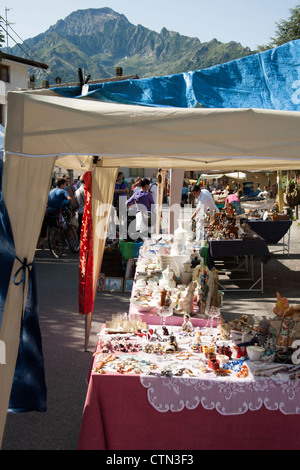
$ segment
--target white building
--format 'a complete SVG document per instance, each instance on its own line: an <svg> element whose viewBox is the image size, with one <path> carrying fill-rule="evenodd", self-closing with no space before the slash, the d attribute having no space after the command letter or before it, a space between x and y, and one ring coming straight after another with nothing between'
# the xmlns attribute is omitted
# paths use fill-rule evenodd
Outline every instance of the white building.
<svg viewBox="0 0 300 470"><path fill-rule="evenodd" d="M44 70L48 70L48 65L8 54L0 52L0 123L5 127L6 104L6 95L8 91L20 89L28 89L28 68L36 68Z"/></svg>

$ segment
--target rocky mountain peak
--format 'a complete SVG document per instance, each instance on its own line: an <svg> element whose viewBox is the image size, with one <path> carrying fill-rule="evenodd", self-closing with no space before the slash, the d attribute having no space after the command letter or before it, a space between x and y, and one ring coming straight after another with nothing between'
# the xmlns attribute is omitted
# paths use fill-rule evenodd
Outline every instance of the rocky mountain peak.
<svg viewBox="0 0 300 470"><path fill-rule="evenodd" d="M59 20L55 25L51 26L47 32L55 32L62 35L73 36L75 35L80 36L90 36L98 32L105 32L108 25L112 26L119 22L124 23L124 27L130 24L125 16L116 12L110 8L106 7L104 8L96 9L90 8L90 9L74 11L63 20Z"/></svg>

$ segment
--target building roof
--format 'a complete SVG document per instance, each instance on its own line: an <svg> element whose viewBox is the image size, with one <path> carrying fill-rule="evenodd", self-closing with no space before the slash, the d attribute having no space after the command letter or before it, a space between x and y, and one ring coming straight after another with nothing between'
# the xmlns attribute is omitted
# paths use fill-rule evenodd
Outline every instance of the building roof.
<svg viewBox="0 0 300 470"><path fill-rule="evenodd" d="M111 82L115 82L132 79L139 79L139 76L136 74L132 74L134 75L119 76L107 78L91 80L89 80L88 85L102 83ZM57 84L55 84L55 87L78 86L78 81L76 82L72 82Z"/></svg>
<svg viewBox="0 0 300 470"><path fill-rule="evenodd" d="M32 67L40 68L46 70L48 69L48 65L44 63L31 60L5 53L1 51L0 52L0 58L11 61L19 63Z"/></svg>

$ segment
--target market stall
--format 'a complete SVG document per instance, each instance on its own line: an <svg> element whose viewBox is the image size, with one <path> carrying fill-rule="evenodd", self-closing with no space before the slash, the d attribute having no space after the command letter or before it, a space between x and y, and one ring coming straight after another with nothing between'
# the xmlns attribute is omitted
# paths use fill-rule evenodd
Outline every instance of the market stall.
<svg viewBox="0 0 300 470"><path fill-rule="evenodd" d="M298 353L291 343L299 337L299 328L294 327L300 318L300 306L291 307L288 301L279 295L274 304L274 320L251 323L247 314L228 323L222 318L220 297L215 295L215 284L209 282L210 274L201 257L195 259L195 266L189 279L185 276L186 270L181 271L178 282L187 282L185 286L175 282L171 274L174 256L166 259L171 239L148 242L140 251L129 313L112 315L112 320L101 329L88 379L88 388L79 437L78 450L125 450L136 449L219 450L300 449L296 433L300 430L299 411L299 380L300 366L293 362L293 355ZM293 328L279 326L283 314ZM172 313L165 317L161 310L161 304ZM192 296L187 300L187 295L193 282ZM176 263L181 262L177 253Z"/></svg>
<svg viewBox="0 0 300 470"><path fill-rule="evenodd" d="M300 427L298 411L299 405L299 384L287 377L275 380L271 377L255 377L251 374L247 379L235 378L232 382L216 376L213 371L201 377L185 374L181 377L161 377L154 374L142 375L125 371L137 363L123 362L124 372L120 373L108 367L102 375L97 369L101 360L101 343L99 342L90 377L78 444L78 450L155 450L159 449L176 450L299 450L298 438ZM176 367L181 370L192 368L191 363L198 361L194 356L192 361L178 361ZM144 370L157 360L143 355ZM122 366L116 362L117 367Z"/></svg>
<svg viewBox="0 0 300 470"><path fill-rule="evenodd" d="M0 442L3 435L9 399L18 351L23 307L27 297L29 276L47 202L48 190L55 164L65 168L78 169L88 173L89 182L87 210L85 216L85 243L81 252L79 298L80 302L79 313L85 315L88 340L91 319L116 177L119 167L172 169L185 170L229 172L234 170L245 171L260 169L278 171L298 168L300 164L299 105L292 99L295 93L293 82L297 83L299 62L299 40L289 44L212 70L150 80L122 81L123 91L112 92L110 84L92 86L84 97L80 86L45 90L9 92L7 98L7 115L4 151L3 196L11 224L16 254L11 273L1 325L0 340L6 344L7 364L0 369ZM264 70L271 70L274 77L280 72L278 80L271 83L263 77L256 78L257 72L265 74ZM235 93L229 92L226 97L220 95L228 88L220 86L219 78L236 86ZM135 96L128 99L127 91L134 89ZM171 95L175 90L180 93L174 100ZM249 77L262 85L255 87ZM17 185L21 200L15 192ZM211 86L206 80L210 74ZM32 185L32 181L38 181L39 185ZM268 90L265 94L265 86L268 81ZM244 97L244 102L240 103L239 97ZM166 92L170 85L171 93ZM178 96L184 103L177 101Z"/></svg>

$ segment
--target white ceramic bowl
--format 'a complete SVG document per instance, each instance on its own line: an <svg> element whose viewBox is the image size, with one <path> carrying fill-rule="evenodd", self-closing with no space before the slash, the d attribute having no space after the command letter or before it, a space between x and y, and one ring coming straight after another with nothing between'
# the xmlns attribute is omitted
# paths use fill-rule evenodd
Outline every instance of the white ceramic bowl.
<svg viewBox="0 0 300 470"><path fill-rule="evenodd" d="M132 299L131 302L137 309L139 313L147 312L151 311L154 307L155 306L153 302L148 302L145 300L139 302L134 299ZM144 304L146 305L143 305Z"/></svg>
<svg viewBox="0 0 300 470"><path fill-rule="evenodd" d="M256 362L254 361L259 361L262 357L265 351L265 349L256 345L251 345L253 346L248 346L246 347L247 353L248 356L251 361Z"/></svg>
<svg viewBox="0 0 300 470"><path fill-rule="evenodd" d="M137 309L139 313L143 313L151 311L153 308L152 306L148 306L150 307L141 305L139 307L137 304Z"/></svg>

